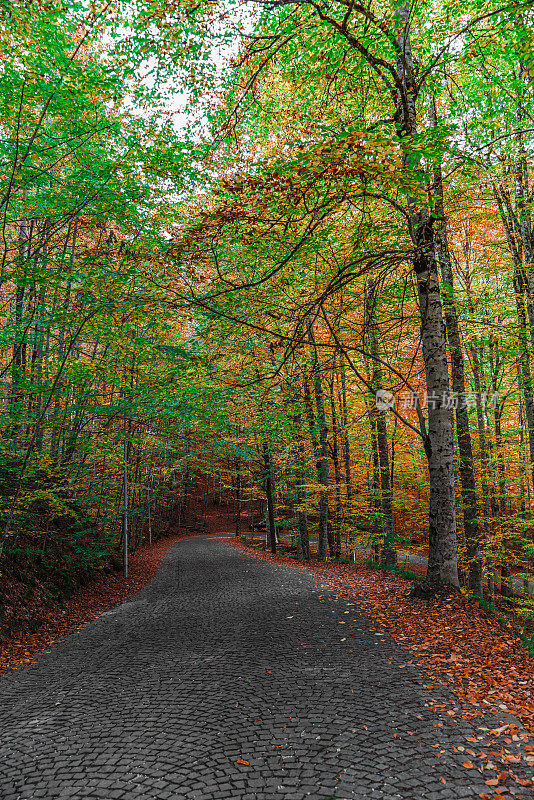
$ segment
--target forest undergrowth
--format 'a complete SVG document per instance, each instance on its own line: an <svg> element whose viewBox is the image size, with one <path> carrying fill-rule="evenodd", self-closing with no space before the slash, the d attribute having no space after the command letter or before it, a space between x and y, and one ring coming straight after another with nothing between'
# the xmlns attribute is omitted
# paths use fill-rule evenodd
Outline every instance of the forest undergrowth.
<svg viewBox="0 0 534 800"><path fill-rule="evenodd" d="M3 575L0 605L4 626L0 640L0 674L32 660L34 656L75 632L80 626L89 622L101 613L121 603L144 586L156 573L170 548L180 540L208 533L216 534L228 528L228 514L216 505L207 508L207 519L200 524L195 515L179 524L176 509L168 511L164 518L164 528L156 533L152 543L145 541L132 555L129 562L128 577L124 576L122 563L116 554L106 569L90 571L81 582L69 584L67 590L57 591L57 584L32 580L33 570L20 571L20 563L16 562L16 576Z"/></svg>

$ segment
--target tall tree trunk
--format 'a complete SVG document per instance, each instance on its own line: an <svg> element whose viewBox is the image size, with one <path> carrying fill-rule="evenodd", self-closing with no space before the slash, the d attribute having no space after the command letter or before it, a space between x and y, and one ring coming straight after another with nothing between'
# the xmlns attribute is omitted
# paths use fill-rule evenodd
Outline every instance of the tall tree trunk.
<svg viewBox="0 0 534 800"><path fill-rule="evenodd" d="M235 536L239 537L241 533L241 515L242 493L242 487L241 468L240 459L236 458L236 485L235 496L236 500L235 523Z"/></svg>
<svg viewBox="0 0 534 800"><path fill-rule="evenodd" d="M263 444L264 470L264 481L267 504L266 515L266 528L267 546L274 555L276 552L276 533L275 516L274 493L274 485L271 455L267 442L264 439Z"/></svg>
<svg viewBox="0 0 534 800"><path fill-rule="evenodd" d="M498 207L514 270L513 279L513 286L518 324L518 337L520 348L519 364L528 433L528 440L530 459L530 477L534 478L534 415L533 390L528 337L529 329L531 341L534 347L534 318L527 325L527 310L525 306L525 293L527 293L526 278L523 266L523 252L522 231L518 230L518 224L508 195L498 183L492 183L493 193ZM520 209L524 200L520 198L518 205ZM528 311L533 313L530 301ZM527 245L527 257L529 257L528 242L526 238ZM516 182L516 200L518 191Z"/></svg>
<svg viewBox="0 0 534 800"><path fill-rule="evenodd" d="M72 227L72 239L70 247L69 266L68 276L63 301L63 318L59 326L58 345L58 357L61 362L65 353L65 340L67 324L67 317L69 310L72 281L78 226L78 217L75 217ZM62 389L61 384L57 387L52 416L52 426L50 446L50 453L53 463L57 463L59 459L59 446L61 435L61 399ZM69 237L71 233L71 226L69 226L65 246L65 254L69 243Z"/></svg>
<svg viewBox="0 0 534 800"><path fill-rule="evenodd" d="M529 343L534 347L534 253L530 206L527 201L528 189L528 161L523 157L518 160L515 167L515 209L508 194L499 183L493 183L494 196L498 206L514 269L513 285L518 323L518 335L520 350L518 362L518 377L522 388L527 426L530 463L529 473L534 485L534 405ZM501 583L501 593L509 594L510 590L506 582L508 568L504 566L504 575L505 581ZM530 484L527 479L527 491Z"/></svg>
<svg viewBox="0 0 534 800"><path fill-rule="evenodd" d="M520 490L518 511L522 519L526 519L526 487L528 479L527 476L525 452L524 451L524 431L525 425L523 409L523 400L521 396L519 398L518 420L519 438L519 458L520 480ZM516 358L516 366L518 385L522 392L522 376L519 362Z"/></svg>
<svg viewBox="0 0 534 800"><path fill-rule="evenodd" d="M415 238L418 254L414 265L417 277L421 324L422 347L428 396L428 436L424 446L428 459L430 484L428 577L432 581L440 581L458 586L455 489L454 482L454 445L452 412L445 400L449 395L449 380L444 326L436 263L433 250L432 219L427 219L415 227Z"/></svg>
<svg viewBox="0 0 534 800"><path fill-rule="evenodd" d="M315 405L315 410L319 435L316 449L318 482L321 486L319 505L319 526L318 561L326 561L327 546L332 557L334 549L329 527L328 501L329 469L327 427L323 393L315 337L311 325L308 331L309 342L312 346L314 355L313 378Z"/></svg>
<svg viewBox="0 0 534 800"><path fill-rule="evenodd" d="M26 373L26 334L24 322L24 301L25 297L28 254L32 239L33 223L29 229L26 223L22 222L19 229L18 260L18 276L15 288L14 306L15 328L13 348L11 378L10 411L12 419L12 435L16 439L20 429L22 419L24 400L24 384Z"/></svg>
<svg viewBox="0 0 534 800"><path fill-rule="evenodd" d="M334 386L335 378L335 361L333 367L332 379L330 383L330 399L332 422L332 458L334 467L335 485L335 536L334 555L338 560L341 556L341 474L338 443L339 439L338 421L336 407Z"/></svg>
<svg viewBox="0 0 534 800"><path fill-rule="evenodd" d="M443 303L451 363L452 390L455 401L455 412L459 459L459 467L468 568L468 585L470 590L481 597L483 577L477 502L477 495L468 407L466 401L466 385L462 343L457 310L454 295L454 281L451 256L448 243L444 201L442 172L440 164L434 171L434 186L437 221L435 236L436 250L442 281ZM433 124L437 123L434 97L431 101Z"/></svg>
<svg viewBox="0 0 534 800"><path fill-rule="evenodd" d="M340 367L341 389L340 395L341 411L342 441L345 475L346 497L346 501L348 513L351 513L352 494L351 473L350 446L349 442L348 431L347 397L346 388L345 357L343 352L341 355Z"/></svg>
<svg viewBox="0 0 534 800"><path fill-rule="evenodd" d="M498 501L499 515L503 520L506 516L506 483L505 464L503 452L502 419L504 404L503 402L496 402L494 409L494 419L495 441L498 479Z"/></svg>
<svg viewBox="0 0 534 800"><path fill-rule="evenodd" d="M471 343L470 348L473 376L475 391L477 424L478 430L481 467L481 480L483 500L484 528L487 539L491 536L491 527L490 523L491 515L491 508L490 491L489 487L491 471L489 454L487 442L486 427L484 416L483 397L480 363L476 343Z"/></svg>
<svg viewBox="0 0 534 800"><path fill-rule="evenodd" d="M375 401L374 397L365 399L367 414L369 420L372 460L372 472L371 503L370 503L373 513L373 538L379 536L383 541L382 516L381 498L382 492L381 487L380 464L377 437L376 410ZM377 563L380 561L380 542L376 542L373 546L374 556Z"/></svg>
<svg viewBox="0 0 534 800"><path fill-rule="evenodd" d="M185 448L185 468L181 478L181 487L178 498L178 533L185 523L187 516L187 508L189 496L190 476L190 470L191 466L190 462L191 444L191 429L188 425L184 430Z"/></svg>
<svg viewBox="0 0 534 800"><path fill-rule="evenodd" d="M123 444L124 451L123 456L123 473L122 512L122 536L123 558L123 573L125 578L128 578L129 560L129 526L128 513L129 507L129 485L128 478L130 447L131 422L125 411L123 423L123 435L124 439ZM126 393L124 396L126 403Z"/></svg>
<svg viewBox="0 0 534 800"><path fill-rule="evenodd" d="M408 233L413 244L412 266L416 278L421 326L422 351L428 394L432 399L428 412L428 433L424 433L425 452L428 460L430 491L429 516L429 557L427 575L431 582L443 582L458 587L455 480L454 471L454 443L452 411L442 399L449 396L449 379L446 336L442 308L435 251L434 212L424 201L406 192ZM327 4L313 6L321 20L330 24L383 80L394 108L394 120L404 166L410 178L419 182L423 171L420 162L420 148L417 142L417 117L416 102L420 87L415 75L410 30L413 8L402 0L395 5L395 19L390 29L384 28L386 35L395 36L396 64L385 64L382 52L378 58L372 51L372 44L348 29L347 22L353 12L358 15L366 30L368 22L367 9L349 5L347 15L343 22L329 15ZM396 71L396 80L392 85L390 67Z"/></svg>
<svg viewBox="0 0 534 800"><path fill-rule="evenodd" d="M425 441L425 450L428 460L430 488L429 519L429 554L427 574L430 581L439 581L458 586L455 484L454 486L454 444L452 411L443 400L450 392L445 328L442 309L435 249L434 215L415 198L408 197L409 230L415 249L413 268L416 277L421 325L422 350L429 403L428 408L428 434ZM417 132L416 100L418 91L409 30L412 8L399 2L396 8L399 34L397 38L398 55L396 68L400 86L397 90L395 118L405 167L412 170L418 170L419 160L416 149L411 149Z"/></svg>
<svg viewBox="0 0 534 800"><path fill-rule="evenodd" d="M520 352L519 360L525 411L528 433L528 440L530 460L530 474L532 479L534 475L534 401L530 355L528 345L527 326L523 288L520 275L516 272L514 283L514 291L516 303L516 309L518 320L518 333Z"/></svg>
<svg viewBox="0 0 534 800"><path fill-rule="evenodd" d="M296 499L297 503L297 515L299 532L297 549L299 557L309 561L310 555L310 549L306 505L305 488L304 488L306 477L305 450L304 437L302 431L302 424L301 413L294 415L294 424L297 441L296 487L297 493Z"/></svg>
<svg viewBox="0 0 534 800"><path fill-rule="evenodd" d="M376 443L379 465L380 489L380 505L382 534L381 561L388 566L394 566L397 562L397 555L395 547L395 537L393 523L393 501L387 429L386 411L377 407L377 393L383 390L383 380L380 360L376 322L376 287L372 280L368 279L366 289L366 324L368 331L369 351L371 358L371 363L373 395L370 406L370 412L374 417L374 428L376 432Z"/></svg>
<svg viewBox="0 0 534 800"><path fill-rule="evenodd" d="M532 227L531 210L531 199L529 195L528 162L521 134L519 134L519 157L515 165L515 207L510 221L515 229L517 242L520 243L520 251L524 266L522 273L524 291L526 295L528 323L531 345L534 351L534 235ZM521 112L519 124L522 125Z"/></svg>
<svg viewBox="0 0 534 800"><path fill-rule="evenodd" d="M499 522L502 531L506 519L506 491L505 468L503 453L502 424L502 418L504 406L504 401L494 403L493 415L494 419L495 445L497 467L498 493L498 499L497 497ZM513 591L509 581L510 575L509 564L503 563L501 567L501 592L504 596L513 597Z"/></svg>

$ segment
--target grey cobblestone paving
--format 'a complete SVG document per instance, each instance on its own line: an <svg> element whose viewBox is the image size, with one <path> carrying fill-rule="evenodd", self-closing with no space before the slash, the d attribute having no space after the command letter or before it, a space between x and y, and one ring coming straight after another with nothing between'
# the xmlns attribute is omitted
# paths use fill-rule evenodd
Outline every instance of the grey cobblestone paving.
<svg viewBox="0 0 534 800"><path fill-rule="evenodd" d="M374 631L371 621L340 600L308 573L256 560L210 538L194 538L175 544L154 580L127 602L101 616L36 660L0 679L0 800L31 798L89 798L93 800L351 800L358 799L457 800L495 791L484 783L496 773L463 768L466 754L453 748L485 746L488 729L512 718L494 716L471 723L463 719L457 701L445 691L424 688L428 679L393 640ZM455 715L436 715L425 707L434 702L446 703ZM530 797L530 789L511 786L508 796ZM533 768L515 765L515 772L528 779ZM465 742L467 735L479 737L480 746Z"/></svg>

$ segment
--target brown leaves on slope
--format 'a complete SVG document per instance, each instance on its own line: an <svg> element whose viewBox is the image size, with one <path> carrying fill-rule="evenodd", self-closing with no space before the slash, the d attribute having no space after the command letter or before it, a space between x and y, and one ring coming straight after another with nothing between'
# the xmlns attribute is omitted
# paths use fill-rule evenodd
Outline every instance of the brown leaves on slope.
<svg viewBox="0 0 534 800"><path fill-rule="evenodd" d="M98 614L119 604L136 592L156 573L163 559L172 545L180 539L187 538L192 534L186 533L161 539L151 545L142 546L130 559L128 579L124 579L122 573L105 574L97 578L87 586L76 591L62 607L51 609L45 609L37 603L29 609L43 621L35 631L28 631L10 638L0 644L0 675L22 663L32 661L33 656L65 638L84 624L95 618Z"/></svg>

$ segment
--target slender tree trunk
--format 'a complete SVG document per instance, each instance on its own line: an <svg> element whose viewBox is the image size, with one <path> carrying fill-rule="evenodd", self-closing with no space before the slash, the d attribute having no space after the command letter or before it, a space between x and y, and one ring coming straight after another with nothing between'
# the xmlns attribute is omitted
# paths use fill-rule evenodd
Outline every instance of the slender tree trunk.
<svg viewBox="0 0 534 800"><path fill-rule="evenodd" d="M236 502L235 525L235 536L239 537L241 533L241 515L242 493L242 484L240 459L236 459Z"/></svg>
<svg viewBox="0 0 534 800"><path fill-rule="evenodd" d="M380 504L382 535L381 560L385 565L394 566L397 562L397 555L394 542L395 538L393 523L393 501L387 429L386 410L378 409L376 401L377 393L383 389L382 370L380 366L378 340L375 316L377 298L375 293L376 289L371 279L368 279L366 289L366 323L368 330L369 351L371 358L370 366L372 371L371 384L373 388L373 397L370 404L370 412L374 417L374 428L376 432L376 443L378 455L380 483Z"/></svg>
<svg viewBox="0 0 534 800"><path fill-rule="evenodd" d="M381 486L380 463L378 445L377 439L378 439L376 419L376 407L374 407L374 398L370 399L366 399L367 415L369 420L372 458L372 483L371 496L372 500L371 505L373 513L373 537L378 535L383 542L382 514L381 499L382 493ZM376 542L373 546L375 561L379 563L381 549L380 542Z"/></svg>
<svg viewBox="0 0 534 800"><path fill-rule="evenodd" d="M371 447L372 475L372 480L369 475L369 495L371 498L370 506L372 511L372 517L373 521L372 525L373 541L379 535L380 541L375 541L373 545L374 559L378 564L380 561L380 553L381 549L380 544L383 540L382 516L381 495L382 495L378 438L376 419L377 410L375 394L370 397L366 395L364 399L369 423ZM367 383L372 386L371 371L369 365L369 359L366 359L365 364Z"/></svg>
<svg viewBox="0 0 534 800"><path fill-rule="evenodd" d="M272 463L271 456L268 444L264 440L263 445L264 469L264 481L267 504L266 517L266 542L267 546L274 555L276 552L276 533L275 516L274 493L274 483L272 469Z"/></svg>
<svg viewBox="0 0 534 800"><path fill-rule="evenodd" d="M516 302L516 308L518 320L518 329L520 352L519 360L527 426L528 432L528 440L530 460L530 474L532 479L534 472L534 403L532 377L530 355L528 345L525 306L520 276L516 273L514 284L514 290Z"/></svg>
<svg viewBox="0 0 534 800"><path fill-rule="evenodd" d="M35 435L35 449L38 453L42 450L44 433L45 419L41 414L41 410L43 399L42 382L43 372L43 362L45 351L45 329L43 323L43 319L45 312L45 307L46 289L44 283L40 289L38 299L38 310L39 320L35 326L34 337L34 346L32 356L32 378L35 390L32 394L32 403L31 412L35 419L34 431Z"/></svg>
<svg viewBox="0 0 534 800"><path fill-rule="evenodd" d="M341 474L338 443L339 439L338 419L337 414L336 407L334 386L335 376L335 364L334 362L332 378L330 385L330 399L332 422L332 458L334 467L335 487L335 540L334 555L338 560L341 556L341 527L342 523L341 516Z"/></svg>
<svg viewBox="0 0 534 800"><path fill-rule="evenodd" d="M151 502L151 498L150 479L147 488L147 504L148 526L148 531L149 545L152 545L152 525Z"/></svg>
<svg viewBox="0 0 534 800"><path fill-rule="evenodd" d="M472 343L470 347L473 376L475 390L477 423L479 438L479 442L481 466L481 480L483 499L484 521L485 532L488 539L491 535L491 529L490 525L491 513L491 508L489 484L490 478L490 461L487 443L486 426L484 416L484 411L482 399L483 395L480 371L480 364L476 345Z"/></svg>
<svg viewBox="0 0 534 800"><path fill-rule="evenodd" d="M452 388L455 401L455 412L459 459L459 467L468 568L468 584L471 591L481 597L483 581L476 485L468 408L466 401L466 385L462 343L457 310L454 295L454 282L452 264L447 235L441 164L434 171L434 185L437 222L435 237L436 251L442 279L443 303L451 363ZM432 97L433 121L436 125L435 105Z"/></svg>
<svg viewBox="0 0 534 800"><path fill-rule="evenodd" d="M33 224L28 231L28 225L24 222L20 224L19 234L18 257L18 269L19 275L15 289L14 306L15 328L13 348L11 378L10 411L12 419L12 432L13 438L17 438L22 421L24 398L24 384L26 373L26 333L24 329L24 304L26 285L27 259L28 253L31 243Z"/></svg>
<svg viewBox="0 0 534 800"><path fill-rule="evenodd" d="M530 205L526 200L528 193L528 168L526 158L521 158L516 165L515 174L515 210L506 191L497 183L493 184L494 196L498 206L514 269L513 288L515 297L520 351L518 362L518 378L522 387L528 435L528 443L530 459L530 477L534 480L534 411L532 377L527 330L530 334L530 343L534 348L534 307L533 236L530 209ZM505 579L503 591L508 592ZM526 484L528 490L531 483L527 479ZM507 578L505 566L504 578ZM525 294L527 301L525 309Z"/></svg>
<svg viewBox="0 0 534 800"><path fill-rule="evenodd" d="M128 477L130 446L130 421L125 412L123 425L124 447L123 462L123 486L122 501L123 505L122 514L123 573L125 578L128 578L129 558L129 539L128 516L129 492Z"/></svg>
<svg viewBox="0 0 534 800"><path fill-rule="evenodd" d="M505 525L506 515L506 491L505 468L503 455L502 420L503 408L504 404L497 402L494 407L494 427L498 482L498 509L499 523L501 527ZM501 566L501 594L508 597L513 597L513 591L509 582L510 572L508 563Z"/></svg>
<svg viewBox="0 0 534 800"><path fill-rule="evenodd" d="M506 193L499 184L493 183L493 194L499 210L501 219L514 269L513 285L518 323L518 337L520 348L519 364L528 433L528 440L530 459L530 475L532 480L534 473L534 415L533 390L528 338L528 330L530 330L531 341L534 347L534 317L527 325L527 311L525 307L526 278L523 266L523 251L522 232L517 230L517 222L514 218L514 212ZM518 205L521 210L523 201L520 195ZM528 241L524 239L527 244L527 258L529 258ZM532 305L529 301L529 313ZM516 183L516 199L518 189Z"/></svg>
<svg viewBox="0 0 534 800"><path fill-rule="evenodd" d="M531 216L531 199L529 195L528 162L523 142L520 137L519 146L521 155L515 165L515 211L511 221L517 233L517 239L521 246L521 251L524 267L522 271L527 302L527 314L531 345L534 351L534 235ZM518 124L522 125L522 113Z"/></svg>
<svg viewBox="0 0 534 800"><path fill-rule="evenodd" d="M345 363L345 357L342 353L340 365L341 391L340 395L341 407L342 442L345 474L346 498L347 509L349 514L351 513L352 493L350 447L348 433L348 424L347 401Z"/></svg>
<svg viewBox="0 0 534 800"><path fill-rule="evenodd" d="M506 518L506 483L505 464L503 452L502 422L503 408L503 403L496 403L494 410L494 421L496 453L498 482L498 502L499 514L502 519Z"/></svg>
<svg viewBox="0 0 534 800"><path fill-rule="evenodd" d="M189 426L184 429L185 449L184 455L186 456L185 463L185 469L182 475L181 488L178 499L178 533L183 525L184 528L187 515L187 508L189 496L190 474L191 433L191 429Z"/></svg>
<svg viewBox="0 0 534 800"><path fill-rule="evenodd" d="M433 209L419 199L406 192L408 232L414 246L413 269L417 282L421 327L422 350L428 394L432 398L428 413L428 433L424 435L425 452L428 460L430 487L429 520L429 557L427 574L430 581L458 585L455 483L454 485L454 442L452 412L441 399L449 395L449 379L446 336L442 310L435 250ZM373 54L370 41L348 31L346 23L329 16L327 5L313 5L322 21L328 22L371 67L383 79L394 107L394 119L404 167L410 179L421 180L420 145L415 141L418 133L416 102L420 87L415 74L410 32L413 7L402 0L395 5L395 19L390 32L395 36L396 64L386 65ZM362 23L367 12L349 5L346 20L354 12ZM392 87L389 66L396 70L396 79Z"/></svg>
<svg viewBox="0 0 534 800"><path fill-rule="evenodd" d="M299 529L298 546L298 556L308 561L310 558L310 552L309 535L307 518L305 490L304 486L306 478L305 449L304 437L302 430L302 424L301 413L294 415L294 425L297 441L296 491L298 528Z"/></svg>
<svg viewBox="0 0 534 800"><path fill-rule="evenodd" d="M71 290L78 226L78 217L75 217L72 229L72 239L70 247L69 269L63 302L63 318L59 328L58 341L58 355L60 362L63 358L65 353L65 338L67 326L67 316L69 311ZM62 387L61 383L57 388L52 415L52 428L50 446L50 453L53 463L56 464L59 458L59 444L61 436L61 399ZM69 231L65 245L65 253L67 248L71 229L69 225Z"/></svg>
<svg viewBox="0 0 534 800"><path fill-rule="evenodd" d="M317 424L319 435L319 439L317 451L317 467L318 481L322 488L320 493L319 510L319 531L318 560L323 562L326 558L326 550L327 544L331 557L334 552L334 546L329 525L328 493L329 479L328 432L325 411L324 398L319 367L318 356L314 333L311 324L308 329L309 342L312 346L315 359L313 370L313 381Z"/></svg>
<svg viewBox="0 0 534 800"><path fill-rule="evenodd" d="M525 463L524 446L524 435L523 404L521 396L519 399L518 421L519 435L519 457L520 479L520 490L518 510L522 518L526 518L526 504L525 497L526 493L525 489L527 480L527 475ZM520 377L518 373L518 382L521 387ZM519 366L517 363L517 369L519 374Z"/></svg>

